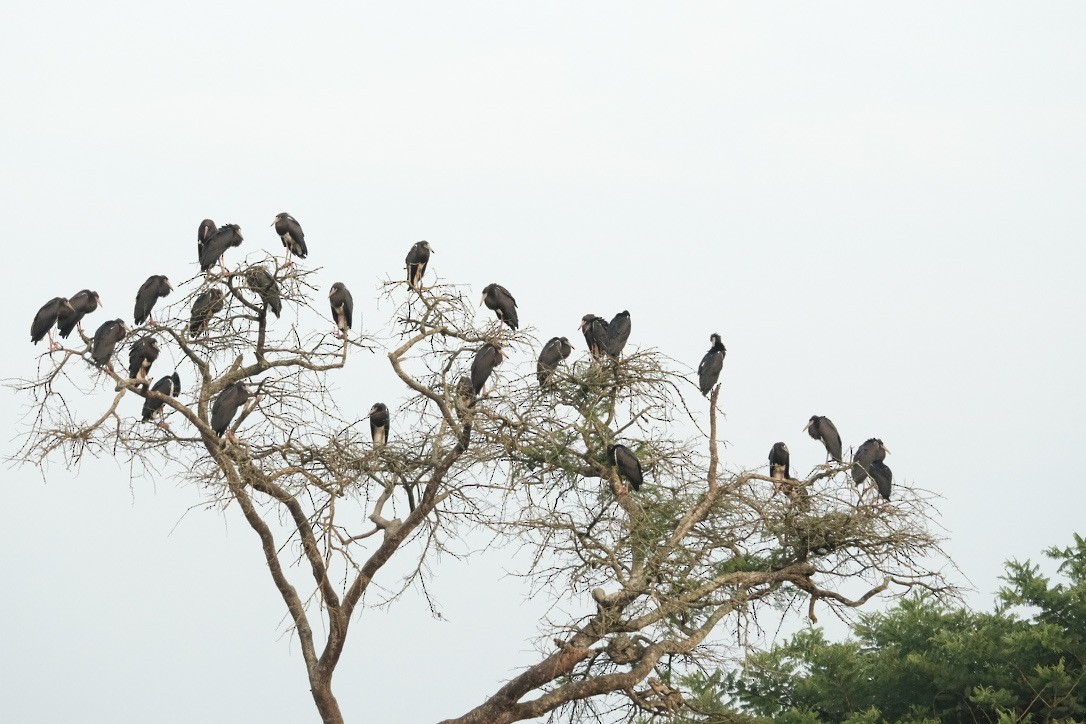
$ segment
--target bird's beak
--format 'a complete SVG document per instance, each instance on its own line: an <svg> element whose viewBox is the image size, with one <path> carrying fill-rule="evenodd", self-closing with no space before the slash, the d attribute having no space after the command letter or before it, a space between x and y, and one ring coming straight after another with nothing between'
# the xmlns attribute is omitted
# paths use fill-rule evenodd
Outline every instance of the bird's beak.
<svg viewBox="0 0 1086 724"><path fill-rule="evenodd" d="M75 311L73 306L71 305L70 301L66 301L65 304L68 309L74 312Z"/></svg>
<svg viewBox="0 0 1086 724"><path fill-rule="evenodd" d="M811 423L809 420L808 422L804 427L802 431L807 431L809 428L811 424Z"/></svg>
<svg viewBox="0 0 1086 724"><path fill-rule="evenodd" d="M883 445L882 447L883 451L887 454L890 454L891 452L890 450Z"/></svg>
<svg viewBox="0 0 1086 724"><path fill-rule="evenodd" d="M479 306L481 306L484 304L485 298L485 294L483 294L480 299Z"/></svg>

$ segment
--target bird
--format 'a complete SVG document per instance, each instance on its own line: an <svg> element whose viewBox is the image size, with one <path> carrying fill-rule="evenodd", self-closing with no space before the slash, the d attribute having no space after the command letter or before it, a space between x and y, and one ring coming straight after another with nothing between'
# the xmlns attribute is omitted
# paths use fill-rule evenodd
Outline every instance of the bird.
<svg viewBox="0 0 1086 724"><path fill-rule="evenodd" d="M373 405L366 416L369 420L372 441L375 448L382 447L387 443L387 439L390 418L388 408L384 403L378 402Z"/></svg>
<svg viewBox="0 0 1086 724"><path fill-rule="evenodd" d="M57 323L59 315L63 312L74 312L72 306L66 298L60 297L55 297L42 306L36 314L33 320L31 330L31 340L34 345L48 335L50 343L50 352L60 349L60 345L53 340L51 329Z"/></svg>
<svg viewBox="0 0 1086 724"><path fill-rule="evenodd" d="M202 253L206 241L217 231L217 227L214 221L210 219L204 219L198 228L198 255Z"/></svg>
<svg viewBox="0 0 1086 724"><path fill-rule="evenodd" d="M353 296L342 282L337 282L332 285L329 294L329 299L333 320L337 328L336 336L344 339L352 325L353 315Z"/></svg>
<svg viewBox="0 0 1086 724"><path fill-rule="evenodd" d="M476 397L481 393L494 368L500 365L504 358L504 354L500 348L494 344L486 342L476 353L473 360L470 374L472 390Z"/></svg>
<svg viewBox="0 0 1086 724"><path fill-rule="evenodd" d="M152 365L159 355L160 349L158 341L153 337L148 335L143 337L132 345L129 357L129 378L137 379L142 378L147 380L147 375Z"/></svg>
<svg viewBox="0 0 1086 724"><path fill-rule="evenodd" d="M197 297L192 306L188 332L190 337L195 338L208 329L210 319L224 307L224 292L217 287L213 287Z"/></svg>
<svg viewBox="0 0 1086 724"><path fill-rule="evenodd" d="M859 485L865 481L869 474L874 480L881 496L889 500L892 478L892 474L890 470L884 463L885 456L890 452L885 446L882 440L877 438L870 438L859 447L853 457L851 473L855 485Z"/></svg>
<svg viewBox="0 0 1086 724"><path fill-rule="evenodd" d="M167 296L173 289L165 275L151 275L140 287L136 296L134 310L134 320L137 325L143 324L148 318L154 324L151 312L159 298Z"/></svg>
<svg viewBox="0 0 1086 724"><path fill-rule="evenodd" d="M640 462L636 455L627 447L621 444L611 444L608 449L608 456L610 461L618 470L620 476L626 480L634 491L638 491L643 483L643 474Z"/></svg>
<svg viewBox="0 0 1086 724"><path fill-rule="evenodd" d="M699 386L702 395L706 397L718 381L726 354L726 349L719 334L714 333L710 335L711 349L703 356L698 368Z"/></svg>
<svg viewBox="0 0 1086 724"><path fill-rule="evenodd" d="M871 478L875 481L878 492L883 499L889 501L891 497L892 487L892 471L884 462L876 460L870 464L869 471Z"/></svg>
<svg viewBox="0 0 1086 724"><path fill-rule="evenodd" d="M207 271L218 261L221 267L221 258L227 249L238 246L242 243L243 239L240 228L237 224L226 224L217 230L204 240L203 244L199 249L199 259L201 271Z"/></svg>
<svg viewBox="0 0 1086 724"><path fill-rule="evenodd" d="M68 300L72 310L62 309L58 315L57 322L58 332L62 338L67 338L77 325L82 333L81 321L84 316L96 310L101 303L98 293L87 288L78 292Z"/></svg>
<svg viewBox="0 0 1086 724"><path fill-rule="evenodd" d="M128 329L123 320L115 319L104 323L97 329L93 337L91 348L91 358L94 364L100 368L105 367L112 371L111 359L116 347L126 336Z"/></svg>
<svg viewBox="0 0 1086 724"><path fill-rule="evenodd" d="M833 422L824 416L812 415L804 429L813 439L821 441L827 450L827 465L831 458L839 464L842 460L842 443L838 431Z"/></svg>
<svg viewBox="0 0 1086 724"><path fill-rule="evenodd" d="M219 437L223 437L226 433L227 429L239 410L249 398L251 394L243 381L238 381L222 390L212 405L211 416L211 426ZM229 439L233 439L233 434L226 435Z"/></svg>
<svg viewBox="0 0 1086 724"><path fill-rule="evenodd" d="M277 214L272 224L282 240L283 246L287 249L286 264L290 265L290 259L292 255L305 259L308 253L303 230L297 220L287 212Z"/></svg>
<svg viewBox="0 0 1086 724"><path fill-rule="evenodd" d="M509 291L499 284L493 283L484 287L480 304L485 304L489 309L494 310L499 321L504 322L513 330L518 329L519 323L516 308L516 301Z"/></svg>
<svg viewBox="0 0 1086 724"><path fill-rule="evenodd" d="M537 362L537 378L541 387L547 384L561 361L569 357L573 348L567 337L553 337L544 345Z"/></svg>
<svg viewBox="0 0 1086 724"><path fill-rule="evenodd" d="M578 328L583 332L588 350L594 357L606 351L609 340L609 326L605 319L593 314L585 314Z"/></svg>
<svg viewBox="0 0 1086 724"><path fill-rule="evenodd" d="M611 356L615 358L619 357L631 333L631 326L630 313L625 310L616 315L608 325L608 339L604 346L607 353Z"/></svg>
<svg viewBox="0 0 1086 724"><path fill-rule="evenodd" d="M789 451L785 442L777 442L772 447L768 457L770 472L770 477L776 480L786 480L790 478L789 463Z"/></svg>
<svg viewBox="0 0 1086 724"><path fill-rule="evenodd" d="M415 243L408 252L405 261L407 269L407 278L409 286L414 289L419 289L426 270L430 254L435 253L428 241L423 240Z"/></svg>
<svg viewBox="0 0 1086 724"><path fill-rule="evenodd" d="M246 270L245 275L246 282L251 290L258 294L265 308L270 309L277 319L281 315L282 305L279 287L273 275L261 266L253 266Z"/></svg>
<svg viewBox="0 0 1086 724"><path fill-rule="evenodd" d="M181 392L181 386L179 374L175 371L172 375L161 377L150 390L165 396L175 397ZM142 422L148 422L164 405L164 401L147 396L142 409ZM158 422L158 428L169 429L168 425L164 422Z"/></svg>

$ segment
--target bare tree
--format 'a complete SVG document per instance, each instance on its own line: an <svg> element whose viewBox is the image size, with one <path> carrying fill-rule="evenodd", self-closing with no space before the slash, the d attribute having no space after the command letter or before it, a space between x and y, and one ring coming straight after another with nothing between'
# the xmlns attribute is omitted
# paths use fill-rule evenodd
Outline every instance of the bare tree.
<svg viewBox="0 0 1086 724"><path fill-rule="evenodd" d="M844 613L886 590L901 593L918 586L953 596L941 572L946 560L929 528L930 504L921 494L902 488L893 503L857 498L840 465L785 484L753 471L726 473L720 460L716 388L706 404L672 360L650 348L617 359L584 357L559 368L542 389L535 383L532 330L513 331L489 317L480 318L456 287L441 284L417 290L390 281L384 294L395 304L391 333L382 341L361 334L341 341L309 305L311 272L292 265L273 271L283 302L298 311L296 322L269 323L262 296L245 281L263 277L248 273L190 280L187 294L125 342L150 333L182 357L182 394L168 397L114 370L89 365L89 339L43 358L37 378L13 382L33 410L16 460L30 465L56 458L73 467L85 456L116 456L155 475L197 484L209 500L237 507L260 541L264 561L293 621L317 710L325 723L344 721L331 682L361 601L393 556L416 556L408 577L392 587L394 597L425 583L424 560L471 526L532 552L526 576L534 588L584 608L568 620L548 621L539 636L539 657L471 711L445 721L494 724L551 715L669 713L682 705L682 694L670 685L672 670L709 665L723 650L721 631L738 630L760 609L805 601L812 619L819 605ZM383 350L409 398L394 414L396 434L384 446L371 446L356 416L345 416L330 394L330 382L355 354ZM476 350L489 343L524 359L497 367L482 394L475 395L468 377ZM218 394L242 380L252 392L223 437L211 426L211 411ZM607 458L608 446L620 441L637 454L648 479L634 494ZM223 290L225 306L195 335L185 324L192 302L211 286ZM141 423L132 398L161 402L170 424ZM394 500L409 497L413 508L400 518ZM308 571L304 587L291 582L295 570Z"/></svg>

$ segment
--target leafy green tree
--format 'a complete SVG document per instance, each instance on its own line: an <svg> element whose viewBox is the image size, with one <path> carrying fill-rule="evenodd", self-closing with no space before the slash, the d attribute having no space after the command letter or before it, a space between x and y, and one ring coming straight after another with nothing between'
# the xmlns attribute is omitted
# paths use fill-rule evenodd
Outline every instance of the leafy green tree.
<svg viewBox="0 0 1086 724"><path fill-rule="evenodd" d="M1073 546L1047 549L1045 555L1059 562L1058 571L1066 580L1052 582L1035 563L1010 561L993 611L980 613L952 607L925 594L906 598L890 611L861 616L850 641L829 643L819 628L800 632L780 647L748 657L741 671L729 675L686 679L694 693L688 699L688 722L716 723L749 721L802 722L912 722L1073 722L1086 720L1086 541L1076 534Z"/></svg>

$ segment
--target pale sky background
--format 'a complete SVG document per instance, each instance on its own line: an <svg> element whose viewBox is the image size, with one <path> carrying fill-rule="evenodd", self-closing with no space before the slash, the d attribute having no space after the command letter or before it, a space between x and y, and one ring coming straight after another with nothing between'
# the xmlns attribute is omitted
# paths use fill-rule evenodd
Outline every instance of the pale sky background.
<svg viewBox="0 0 1086 724"><path fill-rule="evenodd" d="M321 288L347 281L366 327L386 314L376 306L378 280L399 275L409 244L427 238L437 251L431 269L477 294L492 280L508 286L542 339L565 333L585 353L576 325L583 314L633 313L632 346L653 346L694 367L718 331L728 347L722 399L730 468L762 465L773 441L785 440L799 472L822 460L822 448L800 431L812 413L832 417L849 446L875 435L886 441L896 484L938 490L947 549L975 589L969 602L988 608L1005 558L1032 558L1082 532L1086 497L1075 467L1083 428L1083 198L1086 176L1086 7L1079 3L738 4L556 3L181 3L163 7L106 1L83 6L12 2L0 15L0 78L8 271L3 289L4 379L32 375L40 349L26 342L32 315L48 298L94 287L107 305L87 325L130 314L136 288L153 272L181 281L196 273L194 231L203 217L242 225L245 253L282 249L268 223L284 209L303 223ZM252 533L234 508L206 512L198 489L142 478L109 459L72 471L5 467L0 652L0 721L317 722L297 645ZM432 588L445 620L436 620L419 597L357 616L334 684L347 721L424 722L464 713L537 656L530 645L541 608L499 554L434 562ZM359 417L379 398L394 406L404 398L378 355L343 372ZM13 454L22 402L6 388L0 398Z"/></svg>

